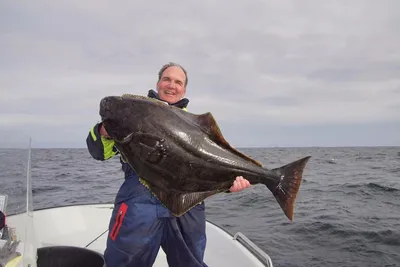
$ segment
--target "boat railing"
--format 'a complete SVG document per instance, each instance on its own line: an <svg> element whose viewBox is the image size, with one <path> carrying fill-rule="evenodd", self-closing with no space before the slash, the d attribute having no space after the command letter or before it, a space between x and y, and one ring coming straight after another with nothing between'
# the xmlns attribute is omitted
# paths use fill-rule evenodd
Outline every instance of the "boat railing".
<svg viewBox="0 0 400 267"><path fill-rule="evenodd" d="M241 232L237 232L233 237L234 240L236 240L246 247L249 250L261 261L268 267L273 267L272 260L268 254L267 254L262 250Z"/></svg>

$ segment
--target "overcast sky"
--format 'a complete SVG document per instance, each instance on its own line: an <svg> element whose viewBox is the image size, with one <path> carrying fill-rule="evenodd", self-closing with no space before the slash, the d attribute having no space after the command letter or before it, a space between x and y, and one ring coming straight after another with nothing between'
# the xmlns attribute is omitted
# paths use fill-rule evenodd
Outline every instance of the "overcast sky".
<svg viewBox="0 0 400 267"><path fill-rule="evenodd" d="M0 1L0 132L31 135L35 147L86 147L85 139L91 127L99 121L98 106L102 96L126 93L145 94L156 85L158 69L170 60L185 66L190 77L186 96L190 99L189 111L196 113L212 112L219 124L226 139L236 146L323 146L400 145L400 1L317 1L268 1L223 1L219 0L193 1L48 1Z"/></svg>

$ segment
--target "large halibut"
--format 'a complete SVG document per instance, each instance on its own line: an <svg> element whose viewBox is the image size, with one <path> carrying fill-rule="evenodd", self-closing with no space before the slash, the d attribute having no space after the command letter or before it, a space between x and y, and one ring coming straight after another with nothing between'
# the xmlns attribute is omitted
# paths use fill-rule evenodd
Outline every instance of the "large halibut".
<svg viewBox="0 0 400 267"><path fill-rule="evenodd" d="M147 97L131 95L107 96L100 101L100 115L104 126L123 158L137 173L156 197L176 216L180 216L206 198L215 194L229 190L237 176L244 176L252 185L261 183L267 186L288 218L293 221L294 205L301 182L304 168L310 157L308 156L278 168L270 169L265 168L258 162L232 147L224 138L211 112L198 115Z"/></svg>

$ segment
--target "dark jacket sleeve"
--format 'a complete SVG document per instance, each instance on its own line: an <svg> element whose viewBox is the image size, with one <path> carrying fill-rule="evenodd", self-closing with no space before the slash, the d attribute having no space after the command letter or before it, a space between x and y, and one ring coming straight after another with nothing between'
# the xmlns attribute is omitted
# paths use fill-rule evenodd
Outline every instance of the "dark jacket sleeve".
<svg viewBox="0 0 400 267"><path fill-rule="evenodd" d="M101 123L98 123L94 126L93 126L88 135L86 141L88 150L90 154L94 159L103 161L108 159L118 154L120 154L114 145L114 140L105 138L100 135L99 130Z"/></svg>

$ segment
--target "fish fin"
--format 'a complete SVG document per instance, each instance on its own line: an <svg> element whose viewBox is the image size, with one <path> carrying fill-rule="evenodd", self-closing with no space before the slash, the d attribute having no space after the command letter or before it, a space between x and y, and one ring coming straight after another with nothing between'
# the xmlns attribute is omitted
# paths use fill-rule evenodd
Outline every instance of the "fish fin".
<svg viewBox="0 0 400 267"><path fill-rule="evenodd" d="M123 93L121 97L126 98L136 98L137 96L138 95L134 95L129 93L125 93L124 95Z"/></svg>
<svg viewBox="0 0 400 267"><path fill-rule="evenodd" d="M137 99L148 100L152 100L151 98L144 96L131 94L129 93L125 93L124 95L123 93L121 97L124 98L132 98Z"/></svg>
<svg viewBox="0 0 400 267"><path fill-rule="evenodd" d="M279 183L273 188L268 187L272 192L285 214L291 221L293 220L294 206L297 195L301 184L303 171L307 163L311 156L308 156L278 168L272 169L272 171L276 171L281 177Z"/></svg>
<svg viewBox="0 0 400 267"><path fill-rule="evenodd" d="M182 215L195 206L203 201L208 197L223 191L224 190L215 190L203 192L193 192L189 193L177 192L165 192L163 189L153 185L146 180L140 178L142 183L159 199L162 204L170 210L173 215L178 217Z"/></svg>
<svg viewBox="0 0 400 267"><path fill-rule="evenodd" d="M151 101L155 103L159 103L160 104L165 105L165 102L159 100L155 98L152 98L140 95L137 95L126 93L121 96L123 98L131 98L138 99L142 100ZM168 106L167 104L166 106Z"/></svg>
<svg viewBox="0 0 400 267"><path fill-rule="evenodd" d="M182 114L187 117L190 117L192 122L195 122L210 138L214 142L235 154L248 160L254 163L259 166L262 166L262 164L246 155L238 150L234 148L227 142L222 133L213 115L209 112L198 115L187 112Z"/></svg>

